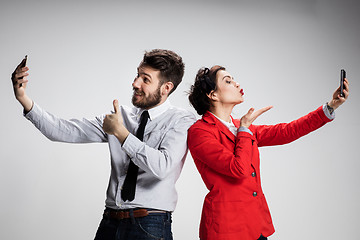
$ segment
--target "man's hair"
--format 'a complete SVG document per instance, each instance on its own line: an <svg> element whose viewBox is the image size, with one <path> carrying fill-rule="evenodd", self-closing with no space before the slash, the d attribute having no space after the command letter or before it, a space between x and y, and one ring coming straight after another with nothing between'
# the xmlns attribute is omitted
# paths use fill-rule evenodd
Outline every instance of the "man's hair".
<svg viewBox="0 0 360 240"><path fill-rule="evenodd" d="M184 64L181 57L174 52L169 50L159 49L154 49L148 52L145 52L142 62L141 61L140 66L148 66L155 69L160 71L160 85L161 85L167 82L172 82L174 86L172 90L170 91L169 95L175 90L182 80L184 73Z"/></svg>

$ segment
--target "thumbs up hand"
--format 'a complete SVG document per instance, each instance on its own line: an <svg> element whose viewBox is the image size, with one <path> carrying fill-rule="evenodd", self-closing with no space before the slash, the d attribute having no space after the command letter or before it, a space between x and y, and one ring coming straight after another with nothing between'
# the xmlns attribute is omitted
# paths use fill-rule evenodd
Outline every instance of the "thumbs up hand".
<svg viewBox="0 0 360 240"><path fill-rule="evenodd" d="M123 119L121 113L120 114L119 104L117 100L114 100L113 103L114 108L114 112L111 114L106 115L103 122L103 129L107 134L116 136L122 144L125 140L129 133L128 131L123 124Z"/></svg>

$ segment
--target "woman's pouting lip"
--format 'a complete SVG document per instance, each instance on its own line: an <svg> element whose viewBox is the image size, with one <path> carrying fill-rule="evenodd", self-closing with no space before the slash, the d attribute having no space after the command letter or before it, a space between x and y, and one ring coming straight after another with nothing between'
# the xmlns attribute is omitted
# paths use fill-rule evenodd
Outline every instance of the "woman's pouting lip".
<svg viewBox="0 0 360 240"><path fill-rule="evenodd" d="M240 91L240 92L243 96L244 94L244 92L242 88Z"/></svg>

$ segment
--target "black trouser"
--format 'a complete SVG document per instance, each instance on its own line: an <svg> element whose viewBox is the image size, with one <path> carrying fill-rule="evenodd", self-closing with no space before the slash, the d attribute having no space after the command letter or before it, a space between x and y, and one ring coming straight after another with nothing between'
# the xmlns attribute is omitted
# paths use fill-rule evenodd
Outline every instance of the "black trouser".
<svg viewBox="0 0 360 240"><path fill-rule="evenodd" d="M265 237L261 235L258 239L259 240L267 240L267 237Z"/></svg>

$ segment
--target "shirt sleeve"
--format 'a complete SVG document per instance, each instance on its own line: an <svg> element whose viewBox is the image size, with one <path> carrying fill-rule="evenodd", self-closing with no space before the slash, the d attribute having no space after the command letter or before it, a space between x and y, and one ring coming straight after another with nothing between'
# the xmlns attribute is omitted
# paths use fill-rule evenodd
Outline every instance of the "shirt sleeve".
<svg viewBox="0 0 360 240"><path fill-rule="evenodd" d="M84 118L82 120L74 119L66 120L58 117L44 110L39 106L35 102L32 109L23 115L30 121L31 121L36 128L39 129L42 134L52 141L72 143L80 143L103 142L107 142L107 135L102 129L102 125L104 116L97 117L91 120Z"/></svg>
<svg viewBox="0 0 360 240"><path fill-rule="evenodd" d="M238 132L246 132L252 135L253 135L253 134L249 128L241 126L241 127L238 128Z"/></svg>
<svg viewBox="0 0 360 240"><path fill-rule="evenodd" d="M195 117L190 113L187 115L179 117L179 120L166 132L162 132L163 136L159 148L154 148L149 146L144 142L141 141L132 134L130 133L124 142L122 146L123 149L134 163L136 165L141 169L149 173L152 173L157 179L164 179L170 173L180 164L182 164L186 157L188 148L187 147L187 130L195 121Z"/></svg>
<svg viewBox="0 0 360 240"><path fill-rule="evenodd" d="M335 112L334 110L331 114L330 112L328 108L327 109L327 104L324 104L323 106L323 110L326 116L327 117L331 120L333 120L335 117Z"/></svg>

